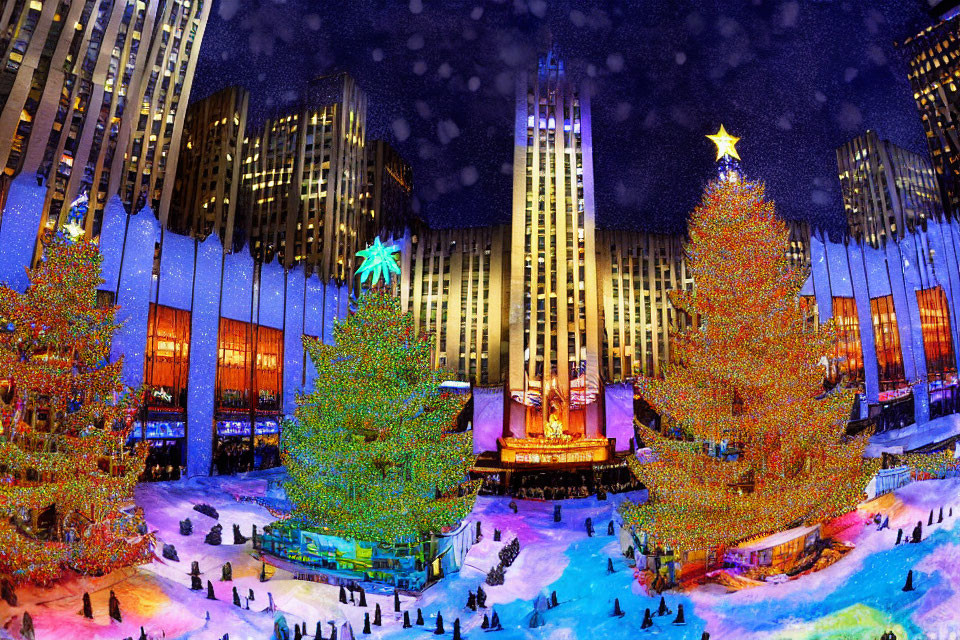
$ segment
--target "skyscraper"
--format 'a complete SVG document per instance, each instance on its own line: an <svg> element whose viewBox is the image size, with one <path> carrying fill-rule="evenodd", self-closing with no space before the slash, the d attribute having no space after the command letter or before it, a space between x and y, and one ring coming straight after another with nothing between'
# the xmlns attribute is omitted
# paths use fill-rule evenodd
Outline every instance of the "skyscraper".
<svg viewBox="0 0 960 640"><path fill-rule="evenodd" d="M663 366L671 361L671 332L688 329L688 318L673 307L669 295L670 291L692 289L693 282L684 260L682 237L627 230L599 229L597 233L598 302L602 317L600 372L605 382L622 382L638 375L657 376L662 374Z"/></svg>
<svg viewBox="0 0 960 640"><path fill-rule="evenodd" d="M0 49L4 57L0 83L0 161L4 167L0 185L0 203L4 202L12 177L25 172L47 187L41 227L53 227L76 195L86 191L92 204L84 226L96 233L105 202L118 192L129 207L149 203L161 221L165 223L174 181L167 173L175 168L185 108L211 3L200 0L147 0L120 3L92 0L31 0L4 3L0 13Z"/></svg>
<svg viewBox="0 0 960 640"><path fill-rule="evenodd" d="M379 139L368 142L366 146L366 165L367 175L364 196L364 209L363 214L368 228L365 238L384 232L389 235L402 235L405 228L412 228L415 232L418 225L412 207L412 192L413 180L411 167L387 141Z"/></svg>
<svg viewBox="0 0 960 640"><path fill-rule="evenodd" d="M404 234L401 244L399 295L403 309L412 312L418 330L432 332L434 365L460 379L483 385L502 387L507 367L507 311L509 296L505 288L510 262L510 225L452 229L429 229L424 226L418 231Z"/></svg>
<svg viewBox="0 0 960 640"><path fill-rule="evenodd" d="M925 229L928 220L941 217L943 211L938 192L934 171L928 158L904 149L878 137L876 133L870 130L852 139L837 149L838 172L849 233L852 237L878 248L889 240L898 240L920 228Z"/></svg>
<svg viewBox="0 0 960 640"><path fill-rule="evenodd" d="M168 227L176 231L204 238L211 233L217 233L227 251L234 245L235 228L240 227L238 240L242 243L245 237L246 220L237 218L242 160L242 144L246 125L249 92L239 87L229 87L190 105L187 110Z"/></svg>
<svg viewBox="0 0 960 640"><path fill-rule="evenodd" d="M515 119L514 172L510 285L508 391L510 395L509 432L515 437L562 434L595 436L602 421L596 401L600 384L599 365L600 335L595 238L595 219L589 97L585 88L579 86L566 75L563 63L553 51L540 59L536 73L518 75Z"/></svg>
<svg viewBox="0 0 960 640"><path fill-rule="evenodd" d="M902 43L907 54L909 66L908 76L922 120L945 211L952 216L960 213L960 92L960 19L960 7L955 7L940 14L940 21Z"/></svg>
<svg viewBox="0 0 960 640"><path fill-rule="evenodd" d="M243 182L250 214L250 241L255 257L268 261L276 255L285 267L301 262L322 277L344 281L352 278L355 252L361 248L358 235L366 228L363 218L363 188L366 177L366 97L350 76L343 73L312 80L301 109L267 121L259 131L248 130L244 155Z"/></svg>

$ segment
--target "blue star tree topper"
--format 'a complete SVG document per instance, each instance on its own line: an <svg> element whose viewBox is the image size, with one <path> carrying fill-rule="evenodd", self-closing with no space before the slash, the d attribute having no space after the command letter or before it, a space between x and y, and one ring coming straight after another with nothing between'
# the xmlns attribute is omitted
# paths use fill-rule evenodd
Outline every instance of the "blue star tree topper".
<svg viewBox="0 0 960 640"><path fill-rule="evenodd" d="M380 238L376 237L371 245L357 253L358 257L363 258L363 262L357 271L361 284L370 276L370 285L375 286L381 278L386 285L390 283L391 273L399 275L400 271L396 254L400 250L397 246L390 244L386 245L382 244Z"/></svg>

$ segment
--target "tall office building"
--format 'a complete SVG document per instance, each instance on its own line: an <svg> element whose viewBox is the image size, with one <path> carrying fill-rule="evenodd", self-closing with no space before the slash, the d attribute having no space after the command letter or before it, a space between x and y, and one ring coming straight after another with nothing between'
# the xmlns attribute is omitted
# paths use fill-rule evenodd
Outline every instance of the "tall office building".
<svg viewBox="0 0 960 640"><path fill-rule="evenodd" d="M908 76L922 120L945 211L952 216L960 214L960 94L958 90L960 83L960 7L951 2L943 4L953 8L935 13L940 19L938 23L909 38L901 46L906 50L909 66Z"/></svg>
<svg viewBox="0 0 960 640"><path fill-rule="evenodd" d="M118 192L129 207L149 202L162 223L166 220L174 179L167 174L175 170L184 112L211 3L200 0L144 0L120 2L105 0L16 0L0 5L0 50L4 59L0 76L0 158L4 170L0 183L0 202L4 201L12 178L24 172L47 186L41 227L53 227L75 197L86 191L92 206L85 222L88 231L97 232L105 202Z"/></svg>
<svg viewBox="0 0 960 640"><path fill-rule="evenodd" d="M484 469L514 491L523 491L524 472L558 468L596 479L635 444L635 422L650 416L634 403L633 376L661 374L674 355L670 334L692 322L672 307L668 292L694 286L683 257L683 236L595 228L590 101L552 53L518 81L515 126L513 216L509 225L454 229L400 228L409 197L410 170L386 143L365 143L365 97L347 75L330 76L312 84L303 105L251 132L243 130L243 93L230 89L190 109L178 198L195 178L193 201L217 206L202 223L219 230L235 201L248 198L252 247L261 259L280 255L284 266L305 262L313 273L254 262L245 252L222 256L218 247L162 229L151 216L126 216L119 207L107 207L100 247L104 255L104 292L119 297L129 316L124 324L125 380L156 391L139 432L146 438L174 443L170 451L186 451L190 473L206 473L215 443L250 435L276 437L281 413L291 413L297 392L313 384L300 339L305 335L330 340L336 320L348 314L355 255L375 229L400 243L400 275L393 284L403 309L411 311L418 331L432 332L434 366L473 386L473 438ZM921 158L867 133L842 147L838 155L852 237L838 242L800 222L790 224L790 261L811 269L801 294L811 326L833 318L843 335L824 375L862 386L872 416L888 429L960 410L955 320L960 306L960 231L955 220L946 220L935 198L933 168ZM34 178L54 137L56 157L112 159L98 165L92 198L98 207L126 177L121 158L139 129L151 135L156 109L121 109L127 95L146 96L151 77L134 33L173 45L166 2L159 23L140 1L127 14L101 13L112 32L76 7L93 8L96 3L59 3L68 18L47 13L47 2L0 4L0 39L7 65L0 73L3 132L4 187L15 177L0 226L0 278L25 288L24 270L33 252L18 249L36 230L55 193L64 203L73 192L36 186ZM124 23L130 30L127 52L105 57L103 84L58 71L99 39L120 38ZM17 65L27 59L47 61L30 70L39 89L24 81ZM129 80L110 72L110 61L128 60L134 54ZM239 182L227 150L243 139L242 160ZM62 24L79 24L67 48L57 42ZM62 178L68 186L85 174L67 163ZM40 99L68 87L62 102ZM216 370L214 378L191 380L196 372ZM55 53L30 49L42 39ZM175 209L167 223L178 224L183 214ZM33 31L38 40L10 34Z"/></svg>
<svg viewBox="0 0 960 640"><path fill-rule="evenodd" d="M433 365L473 384L500 386L505 378L507 366L507 334L509 294L504 286L510 263L510 229L508 225L454 229L426 229L406 233L401 242L399 294L402 309L412 312L417 330L433 332Z"/></svg>
<svg viewBox="0 0 960 640"><path fill-rule="evenodd" d="M540 59L536 73L518 75L515 129L509 328L509 367L508 390L510 397L509 432L516 438L559 434L596 436L601 420L598 407L600 338L595 237L595 219L589 95L566 75L562 61L552 52Z"/></svg>
<svg viewBox="0 0 960 640"><path fill-rule="evenodd" d="M693 281L683 257L683 238L678 235L665 235L634 231L600 229L597 233L598 300L601 305L602 323L602 355L600 369L605 382L622 382L638 375L661 376L663 365L671 361L671 333L688 328L689 318L672 307L669 291L693 289Z"/></svg>
<svg viewBox="0 0 960 640"><path fill-rule="evenodd" d="M366 239L381 233L397 236L402 235L406 228L416 231L421 225L413 212L412 203L412 190L413 180L411 167L387 141L380 139L367 142L366 147L366 167L367 173L364 196L364 217L367 221Z"/></svg>
<svg viewBox="0 0 960 640"><path fill-rule="evenodd" d="M889 240L898 240L920 228L925 229L928 221L941 217L943 212L934 172L929 159L922 155L908 151L878 137L876 133L870 130L837 148L838 172L849 233L854 238L875 247L881 246Z"/></svg>
<svg viewBox="0 0 960 640"><path fill-rule="evenodd" d="M173 230L203 238L212 233L218 233L225 249L230 250L234 244L236 229L238 242L243 243L246 234L244 216L238 216L243 141L247 117L249 92L239 87L230 87L192 104L187 109L177 171L173 200L167 226Z"/></svg>
<svg viewBox="0 0 960 640"><path fill-rule="evenodd" d="M303 104L299 110L267 121L259 131L248 130L244 154L243 183L249 209L251 248L258 259L271 260L275 256L287 267L300 263L323 278L347 281L353 276L355 253L362 247L360 242L366 223L363 214L363 198L366 175L366 96L347 73L312 80Z"/></svg>
<svg viewBox="0 0 960 640"><path fill-rule="evenodd" d="M789 246L788 251L788 256L793 267L798 268L810 269L810 246L811 228L809 222L800 220L786 220L789 232L788 239Z"/></svg>

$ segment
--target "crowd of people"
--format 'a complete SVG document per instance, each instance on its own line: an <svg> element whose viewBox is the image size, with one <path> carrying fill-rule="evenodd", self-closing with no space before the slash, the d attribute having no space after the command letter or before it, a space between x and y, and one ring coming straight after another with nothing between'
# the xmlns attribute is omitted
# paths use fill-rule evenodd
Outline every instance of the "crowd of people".
<svg viewBox="0 0 960 640"><path fill-rule="evenodd" d="M267 469L276 467L282 464L279 447L277 444L268 444L260 439L254 451L254 456L256 468L261 469Z"/></svg>
<svg viewBox="0 0 960 640"><path fill-rule="evenodd" d="M282 465L278 444L259 439L251 450L249 441L245 438L222 438L218 442L214 456L214 468L217 475L229 475L259 469L268 469ZM171 441L156 440L151 441L144 468L140 480L146 482L179 480L185 472L181 440Z"/></svg>
<svg viewBox="0 0 960 640"><path fill-rule="evenodd" d="M554 474L538 474L534 476L527 475L521 478L521 484L513 494L522 499L547 500L555 500L571 498L584 498L590 496L590 491L587 485L587 480L582 474L576 473L559 472Z"/></svg>
<svg viewBox="0 0 960 640"><path fill-rule="evenodd" d="M642 490L646 488L645 485L636 478L626 465L619 465L617 466L600 471L597 478L596 487L598 493L619 493Z"/></svg>
<svg viewBox="0 0 960 640"><path fill-rule="evenodd" d="M151 441L141 481L160 481L179 480L183 472L182 461L182 449L180 441Z"/></svg>
<svg viewBox="0 0 960 640"><path fill-rule="evenodd" d="M231 475L256 469L267 469L281 465L279 446L274 443L269 443L259 438L252 450L247 438L224 438L219 441L214 458L214 465L218 475Z"/></svg>
<svg viewBox="0 0 960 640"><path fill-rule="evenodd" d="M624 464L601 470L567 471L556 470L539 472L514 473L508 485L504 474L500 473L483 475L480 492L485 495L512 495L518 498L536 500L556 500L572 498L583 498L593 494L618 493L643 489L644 485L636 479Z"/></svg>

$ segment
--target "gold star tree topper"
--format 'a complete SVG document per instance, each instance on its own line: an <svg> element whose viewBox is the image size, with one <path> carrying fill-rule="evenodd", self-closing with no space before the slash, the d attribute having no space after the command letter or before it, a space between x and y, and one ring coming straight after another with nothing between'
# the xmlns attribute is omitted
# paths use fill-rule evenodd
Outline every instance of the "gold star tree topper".
<svg viewBox="0 0 960 640"><path fill-rule="evenodd" d="M730 135L721 123L719 131L715 134L705 136L709 139L716 145L717 149L716 161L720 161L725 156L729 156L734 159L741 160L735 147L740 138Z"/></svg>
<svg viewBox="0 0 960 640"><path fill-rule="evenodd" d="M71 241L75 242L85 234L85 231L78 221L71 221L63 226L64 231Z"/></svg>

